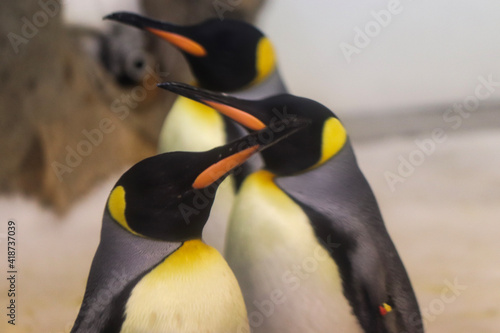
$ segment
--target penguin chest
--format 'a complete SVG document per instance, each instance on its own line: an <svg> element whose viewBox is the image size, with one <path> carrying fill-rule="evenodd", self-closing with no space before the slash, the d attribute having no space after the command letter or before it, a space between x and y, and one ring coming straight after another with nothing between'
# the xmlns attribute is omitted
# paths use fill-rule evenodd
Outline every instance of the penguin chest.
<svg viewBox="0 0 500 333"><path fill-rule="evenodd" d="M178 97L166 118L161 131L159 141L159 153L174 151L203 151L208 150L226 143L226 136L225 127L223 119L216 111L205 105L191 100L184 97Z"/></svg>
<svg viewBox="0 0 500 333"><path fill-rule="evenodd" d="M248 323L243 298L236 279L222 256L213 248L198 240L191 240L186 242L177 250L142 278L133 289L125 307L125 319L123 323L121 333L138 333L142 332L155 333L211 332L218 333L248 332Z"/></svg>
<svg viewBox="0 0 500 333"><path fill-rule="evenodd" d="M260 171L253 174L246 179L236 199L229 227L226 245L226 257L240 284L246 303L251 327L254 332L360 332L359 326L343 293L337 266L324 246L319 243L308 218L301 208L292 200L273 182L271 173Z"/></svg>

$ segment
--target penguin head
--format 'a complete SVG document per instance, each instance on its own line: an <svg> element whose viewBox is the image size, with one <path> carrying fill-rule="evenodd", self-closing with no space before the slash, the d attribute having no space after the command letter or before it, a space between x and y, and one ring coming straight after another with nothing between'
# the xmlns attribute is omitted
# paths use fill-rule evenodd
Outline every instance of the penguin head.
<svg viewBox="0 0 500 333"><path fill-rule="evenodd" d="M243 21L211 19L192 26L179 26L146 18L135 14L123 12L118 12L109 15L104 18L128 24L150 32L162 38L181 50L188 61L198 85L210 90L221 91L234 91L259 82L263 80L273 72L276 66L275 54L271 42L254 26Z"/></svg>
<svg viewBox="0 0 500 333"><path fill-rule="evenodd" d="M309 99L287 94L276 95L262 100L244 100L229 96L225 94L215 93L180 83L168 82L158 85L163 88L208 105L247 128L254 131L268 127L272 129L277 127L276 123L294 119L296 117L309 120L311 124L298 135L291 136L272 147L261 153L267 169L278 175L288 175L298 173L319 166L336 155L342 148L347 140L347 132L337 117L326 107L319 103Z"/></svg>
<svg viewBox="0 0 500 333"><path fill-rule="evenodd" d="M113 220L135 235L156 239L175 242L201 238L202 231L210 212L218 186L231 171L246 161L251 155L272 145L298 130L308 125L308 121L297 119L286 123L281 131L275 133L272 140L267 140L263 135L268 129L254 133L226 145L204 152L173 152L157 155L146 159L136 164L123 174L114 187L109 197L106 208Z"/></svg>

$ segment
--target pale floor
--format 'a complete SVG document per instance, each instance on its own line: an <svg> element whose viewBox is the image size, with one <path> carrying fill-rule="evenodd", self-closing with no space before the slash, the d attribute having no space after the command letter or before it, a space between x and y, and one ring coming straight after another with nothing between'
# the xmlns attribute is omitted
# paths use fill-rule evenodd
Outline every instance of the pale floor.
<svg viewBox="0 0 500 333"><path fill-rule="evenodd" d="M444 142L436 144L434 152L425 156L415 151L419 149L412 137L392 138L374 142L354 144L358 160L377 196L388 228L409 272L420 303L428 332L498 332L500 327L500 200L500 132L491 131L450 134ZM6 233L6 221L13 218L17 224L17 318L15 327L6 324L5 308L7 304L5 277L1 278L0 308L2 309L0 327L0 332L31 332L56 333L69 332L79 307L90 263L98 242L101 216L105 201L114 180L109 180L83 200L63 219L58 219L32 202L21 198L0 198L0 236ZM385 177L388 171L398 175L399 157L408 160L410 155L416 165L413 171L402 169L404 182L396 183L392 192ZM5 239L1 237L0 270L6 275L6 256ZM423 134L420 139L428 138Z"/></svg>

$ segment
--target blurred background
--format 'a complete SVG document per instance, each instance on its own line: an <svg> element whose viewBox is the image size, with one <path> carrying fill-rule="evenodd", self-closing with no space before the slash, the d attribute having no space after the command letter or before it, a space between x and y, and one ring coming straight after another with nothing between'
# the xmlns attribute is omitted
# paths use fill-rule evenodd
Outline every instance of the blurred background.
<svg viewBox="0 0 500 333"><path fill-rule="evenodd" d="M155 88L154 83L169 80L190 82L190 73L178 50L133 28L102 21L104 14L124 9L179 24L192 24L210 17L244 19L257 25L272 39L278 56L280 71L292 93L317 100L332 109L347 126L360 165L377 197L388 228L409 273L420 304L427 332L499 332L500 246L500 82L499 2L491 0L472 2L444 0L435 3L404 0L363 0L354 3L336 0L310 2L294 0L189 0L66 1L44 0L0 2L0 155L0 239L2 276L7 274L6 235L9 218L17 223L17 326L8 325L5 313L0 322L0 332L69 332L79 308L92 258L98 243L102 213L109 191L121 173L132 164L155 153L156 142L162 122L175 96ZM1 278L0 306L4 309L8 302L6 278Z"/></svg>

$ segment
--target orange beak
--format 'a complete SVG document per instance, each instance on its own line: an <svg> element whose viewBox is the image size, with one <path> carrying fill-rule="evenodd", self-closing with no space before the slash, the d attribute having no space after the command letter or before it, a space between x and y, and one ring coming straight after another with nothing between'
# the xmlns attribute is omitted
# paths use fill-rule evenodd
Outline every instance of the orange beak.
<svg viewBox="0 0 500 333"><path fill-rule="evenodd" d="M193 188L198 189L204 188L210 185L219 179L231 170L242 164L252 155L260 148L256 145L241 151L235 154L225 158L207 168L203 172L198 175L193 184Z"/></svg>
<svg viewBox="0 0 500 333"><path fill-rule="evenodd" d="M207 55L206 49L201 45L195 41L187 37L182 34L183 28L169 23L155 20L132 13L126 12L115 12L104 17L104 19L115 21L139 28L139 29L146 30L162 38L181 50L191 55L199 57L203 57Z"/></svg>
<svg viewBox="0 0 500 333"><path fill-rule="evenodd" d="M191 55L199 57L203 57L207 55L207 52L203 46L193 40L179 34L169 32L153 28L145 28L154 34L167 41L181 50Z"/></svg>
<svg viewBox="0 0 500 333"><path fill-rule="evenodd" d="M238 123L250 129L255 130L261 130L266 127L264 123L257 118L250 114L236 108L226 105L219 103L213 101L203 100L203 104L204 103L213 108L222 114L223 114L234 120Z"/></svg>

